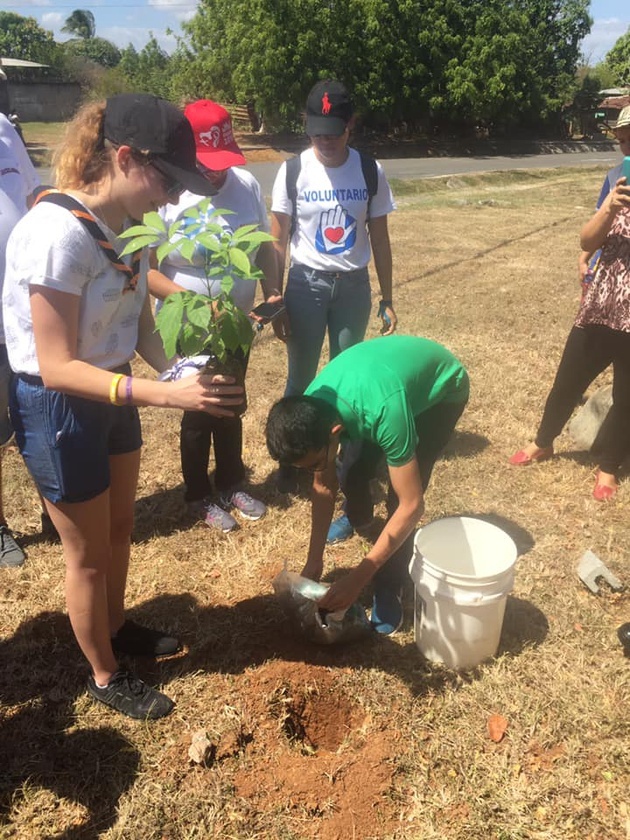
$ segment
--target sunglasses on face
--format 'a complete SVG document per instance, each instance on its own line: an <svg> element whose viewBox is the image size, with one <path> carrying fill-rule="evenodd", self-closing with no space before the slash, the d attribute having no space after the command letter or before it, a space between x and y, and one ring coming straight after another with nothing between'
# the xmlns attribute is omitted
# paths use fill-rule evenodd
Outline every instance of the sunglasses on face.
<svg viewBox="0 0 630 840"><path fill-rule="evenodd" d="M146 164L152 167L159 174L162 181L163 189L169 200L177 200L186 188L178 181L170 175L165 172L160 166L158 161L154 159L149 159Z"/></svg>

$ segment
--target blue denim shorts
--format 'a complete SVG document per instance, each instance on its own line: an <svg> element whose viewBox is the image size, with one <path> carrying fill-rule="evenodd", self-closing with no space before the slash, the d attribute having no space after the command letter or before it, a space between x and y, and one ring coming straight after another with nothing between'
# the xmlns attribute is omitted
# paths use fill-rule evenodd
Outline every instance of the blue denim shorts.
<svg viewBox="0 0 630 840"><path fill-rule="evenodd" d="M9 413L9 399L10 383L13 375L8 360L6 346L5 344L0 344L0 446L4 446L12 438L13 430Z"/></svg>
<svg viewBox="0 0 630 840"><path fill-rule="evenodd" d="M51 502L82 502L95 498L110 486L109 456L136 452L142 445L140 422L137 409L132 406L118 406L69 395L45 388L40 378L23 374L16 374L12 382L10 401L11 414L17 443L27 466L41 494Z"/></svg>

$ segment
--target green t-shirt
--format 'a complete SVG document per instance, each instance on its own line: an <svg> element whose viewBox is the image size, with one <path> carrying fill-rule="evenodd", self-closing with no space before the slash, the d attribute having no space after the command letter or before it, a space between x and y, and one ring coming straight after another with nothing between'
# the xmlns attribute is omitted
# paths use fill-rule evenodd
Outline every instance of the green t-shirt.
<svg viewBox="0 0 630 840"><path fill-rule="evenodd" d="M446 348L428 339L408 336L386 336L360 343L346 350L329 363L306 389L305 394L326 401L336 409L344 428L342 436L350 440L366 439L372 441L382 449L389 465L400 466L409 462L413 456L418 442L414 419L436 404L466 402L469 391L468 376L464 367Z"/></svg>

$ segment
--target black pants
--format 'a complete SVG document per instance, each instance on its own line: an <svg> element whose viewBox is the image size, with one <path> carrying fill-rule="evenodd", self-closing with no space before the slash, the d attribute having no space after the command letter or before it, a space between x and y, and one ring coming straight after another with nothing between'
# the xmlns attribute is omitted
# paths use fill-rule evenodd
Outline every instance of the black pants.
<svg viewBox="0 0 630 840"><path fill-rule="evenodd" d="M466 402L437 404L414 419L419 442L416 451L423 490L427 489L434 465L449 440L466 404ZM359 526L370 521L373 515L373 504L369 483L376 475L379 464L383 458L383 451L371 442L363 441L355 461L342 471L341 488L346 498L346 513L351 523ZM380 586L400 588L408 577L408 566L412 556L415 530L407 538L375 575L374 584L376 588ZM398 498L388 480L387 512L389 520L398 506Z"/></svg>
<svg viewBox="0 0 630 840"><path fill-rule="evenodd" d="M601 451L599 465L603 472L614 474L630 452L630 333L614 330L602 325L587 325L583 327L573 327L568 337L552 388L547 399L542 419L535 440L537 447L549 447L565 425L584 392L595 378L612 363L613 369L613 403L599 436Z"/></svg>
<svg viewBox="0 0 630 840"><path fill-rule="evenodd" d="M195 412L185 411L182 418L180 432L180 449L182 473L186 487L185 501L196 501L212 494L213 490L208 474L211 443L213 444L215 461L214 485L217 492L222 493L230 490L243 480L246 472L242 457L242 421L240 417L226 418L215 417L205 412ZM240 360L245 373L249 357L242 354L235 354Z"/></svg>

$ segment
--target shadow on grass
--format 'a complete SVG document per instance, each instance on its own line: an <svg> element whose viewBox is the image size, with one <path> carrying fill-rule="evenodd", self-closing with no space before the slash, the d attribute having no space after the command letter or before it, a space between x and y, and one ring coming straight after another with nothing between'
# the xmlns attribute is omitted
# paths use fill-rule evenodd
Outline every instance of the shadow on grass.
<svg viewBox="0 0 630 840"><path fill-rule="evenodd" d="M95 840L118 820L117 806L121 795L133 784L138 770L140 753L113 727L75 729L74 700L83 692L85 673L67 618L59 613L47 612L25 621L13 636L0 642L0 767L0 826L10 824L12 808L19 806L23 786L41 788L52 792L57 799L64 798L82 805L88 813L86 821L57 832L48 833L42 819L36 835L44 840ZM16 707L8 713L6 706Z"/></svg>
<svg viewBox="0 0 630 840"><path fill-rule="evenodd" d="M21 786L42 788L82 805L88 812L87 821L59 833L39 835L49 840L96 838L116 823L118 800L136 779L140 757L138 750L112 727L76 729L74 702L84 691L86 671L66 617L59 613L43 613L22 623L14 635L0 642L0 739L0 825L10 822L12 808L19 804ZM234 604L203 607L189 594L158 596L128 612L132 619L176 634L189 649L186 655L159 662L136 661L133 669L149 683L167 684L172 680L201 672L239 674L274 660L308 664L333 669L377 670L396 676L417 697L456 688L481 676L480 670L460 674L425 661L414 642L402 645L375 633L366 640L346 646L317 647L298 636L273 595L267 594L245 599ZM500 652L517 654L531 644L540 644L548 630L544 615L526 601L509 597ZM112 711L113 727L118 717Z"/></svg>
<svg viewBox="0 0 630 840"><path fill-rule="evenodd" d="M470 431L460 430L456 428L442 454L439 459L447 460L470 457L478 454L487 448L490 444L490 440L485 436Z"/></svg>
<svg viewBox="0 0 630 840"><path fill-rule="evenodd" d="M540 645L545 639L549 630L548 620L543 612L531 603L521 598L509 596L507 600L498 654L507 654L518 655L528 648Z"/></svg>

